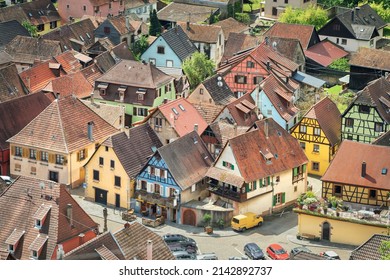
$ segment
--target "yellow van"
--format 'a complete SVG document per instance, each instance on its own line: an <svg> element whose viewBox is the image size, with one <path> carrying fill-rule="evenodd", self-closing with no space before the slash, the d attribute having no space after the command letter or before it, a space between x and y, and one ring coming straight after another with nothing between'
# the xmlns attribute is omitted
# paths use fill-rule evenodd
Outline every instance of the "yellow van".
<svg viewBox="0 0 390 280"><path fill-rule="evenodd" d="M252 212L247 212L247 213L234 216L231 221L231 228L237 231L244 231L247 229L257 226L261 226L263 222L263 218L259 215Z"/></svg>

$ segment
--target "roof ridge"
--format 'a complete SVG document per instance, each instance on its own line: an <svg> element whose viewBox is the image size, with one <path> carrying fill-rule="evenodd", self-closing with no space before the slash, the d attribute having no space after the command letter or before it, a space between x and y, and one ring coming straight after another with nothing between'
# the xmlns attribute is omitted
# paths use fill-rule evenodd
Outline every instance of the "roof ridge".
<svg viewBox="0 0 390 280"><path fill-rule="evenodd" d="M62 121L62 120L59 103L59 99L55 99L54 101L57 106L56 106L57 108L59 120L59 123L62 135L64 140L64 144L66 153L69 153L68 145L67 144L67 140L65 134L64 127ZM70 98L75 98L73 97L72 97Z"/></svg>

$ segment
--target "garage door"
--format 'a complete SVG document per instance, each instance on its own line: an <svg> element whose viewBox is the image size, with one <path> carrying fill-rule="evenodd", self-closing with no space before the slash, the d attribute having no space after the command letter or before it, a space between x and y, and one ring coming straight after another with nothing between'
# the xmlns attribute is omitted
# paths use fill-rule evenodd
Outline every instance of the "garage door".
<svg viewBox="0 0 390 280"><path fill-rule="evenodd" d="M188 209L184 211L183 216L183 224L188 225L196 226L196 217L195 213L191 210L188 210Z"/></svg>
<svg viewBox="0 0 390 280"><path fill-rule="evenodd" d="M107 193L108 191L102 189L96 188L95 189L95 202L102 204L107 205Z"/></svg>

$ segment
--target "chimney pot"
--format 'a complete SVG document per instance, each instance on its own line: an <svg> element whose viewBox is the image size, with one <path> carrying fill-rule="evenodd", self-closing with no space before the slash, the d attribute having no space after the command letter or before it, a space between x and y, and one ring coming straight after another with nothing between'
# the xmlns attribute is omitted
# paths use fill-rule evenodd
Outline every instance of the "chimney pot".
<svg viewBox="0 0 390 280"><path fill-rule="evenodd" d="M87 130L88 138L90 141L94 141L93 136L93 129L94 123L95 122L91 121L89 122L88 122L87 126Z"/></svg>
<svg viewBox="0 0 390 280"><path fill-rule="evenodd" d="M190 23L191 22L187 21L186 26L186 27L189 32L190 28Z"/></svg>
<svg viewBox="0 0 390 280"><path fill-rule="evenodd" d="M264 122L264 130L266 138L268 138L268 119L265 119Z"/></svg>
<svg viewBox="0 0 390 280"><path fill-rule="evenodd" d="M198 124L194 124L194 131L198 133Z"/></svg>
<svg viewBox="0 0 390 280"><path fill-rule="evenodd" d="M91 102L91 104L94 104L94 92L91 92L90 96Z"/></svg>
<svg viewBox="0 0 390 280"><path fill-rule="evenodd" d="M365 177L366 175L366 162L362 162L361 173L361 177Z"/></svg>
<svg viewBox="0 0 390 280"><path fill-rule="evenodd" d="M152 255L153 249L153 241L151 240L147 240L147 260L152 260L153 258L153 253Z"/></svg>

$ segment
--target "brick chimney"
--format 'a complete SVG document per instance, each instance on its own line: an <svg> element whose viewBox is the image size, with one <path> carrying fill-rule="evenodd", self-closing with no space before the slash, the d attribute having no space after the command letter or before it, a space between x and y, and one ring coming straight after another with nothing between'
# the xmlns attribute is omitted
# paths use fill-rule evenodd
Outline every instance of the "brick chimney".
<svg viewBox="0 0 390 280"><path fill-rule="evenodd" d="M147 254L147 258L145 259L149 260L152 260L153 258L153 241L151 240L147 240L147 244L146 248Z"/></svg>
<svg viewBox="0 0 390 280"><path fill-rule="evenodd" d="M366 162L362 162L361 173L361 177L365 177L366 175Z"/></svg>

